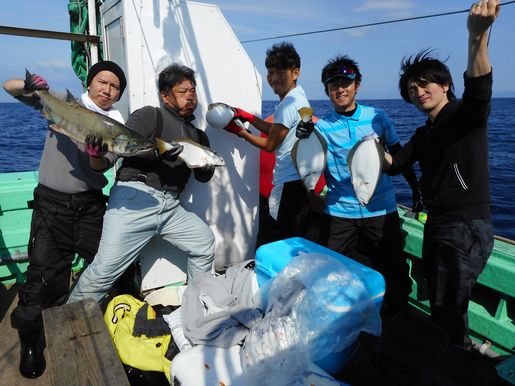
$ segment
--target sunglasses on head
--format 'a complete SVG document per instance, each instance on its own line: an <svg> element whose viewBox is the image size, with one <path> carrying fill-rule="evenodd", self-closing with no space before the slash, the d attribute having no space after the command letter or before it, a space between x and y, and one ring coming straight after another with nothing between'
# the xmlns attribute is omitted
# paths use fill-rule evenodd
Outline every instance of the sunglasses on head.
<svg viewBox="0 0 515 386"><path fill-rule="evenodd" d="M355 80L357 75L355 70L353 68L346 66L342 66L340 67L334 68L330 70L325 74L325 78L324 83L326 84L333 79L333 78L342 76L347 78L351 80Z"/></svg>

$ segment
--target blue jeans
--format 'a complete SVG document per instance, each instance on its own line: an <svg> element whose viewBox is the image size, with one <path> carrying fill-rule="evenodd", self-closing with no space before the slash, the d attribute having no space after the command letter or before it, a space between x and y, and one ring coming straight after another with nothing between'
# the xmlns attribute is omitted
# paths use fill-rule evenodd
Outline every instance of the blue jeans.
<svg viewBox="0 0 515 386"><path fill-rule="evenodd" d="M432 320L443 328L449 335L451 343L466 349L471 349L468 325L468 306L472 291L479 275L485 266L493 248L493 229L490 219L456 220L433 224L430 219L425 223L423 246L423 259L424 275L428 285Z"/></svg>
<svg viewBox="0 0 515 386"><path fill-rule="evenodd" d="M69 297L68 303L91 297L97 301L102 300L113 285L126 269L139 255L141 251L154 235L158 235L175 246L187 252L189 256L188 267L188 274L190 278L198 272L209 272L212 268L215 244L214 235L208 226L196 214L186 211L180 204L177 192L157 190L140 182L117 182L111 190L108 207L104 219L102 235L98 251L92 263L86 268Z"/></svg>

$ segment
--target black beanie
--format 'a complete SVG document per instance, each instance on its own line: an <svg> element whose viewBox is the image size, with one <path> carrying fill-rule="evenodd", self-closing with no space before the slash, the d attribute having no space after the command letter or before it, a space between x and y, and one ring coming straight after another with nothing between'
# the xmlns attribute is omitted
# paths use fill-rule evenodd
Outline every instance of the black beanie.
<svg viewBox="0 0 515 386"><path fill-rule="evenodd" d="M117 64L111 61L100 61L93 65L90 69L88 73L87 80L87 86L89 86L91 82L95 75L102 71L110 71L118 77L120 84L120 94L118 100L120 99L126 87L127 83L124 72Z"/></svg>

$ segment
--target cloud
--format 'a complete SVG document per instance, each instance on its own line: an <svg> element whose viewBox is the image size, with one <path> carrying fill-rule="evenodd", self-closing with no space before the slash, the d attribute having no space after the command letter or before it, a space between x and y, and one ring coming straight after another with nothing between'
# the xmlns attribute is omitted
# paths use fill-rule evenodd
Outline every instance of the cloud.
<svg viewBox="0 0 515 386"><path fill-rule="evenodd" d="M262 22L269 21L271 26L282 27L276 23L287 23L281 26L295 26L301 21L304 23L317 18L327 17L322 6L322 5L314 7L308 3L299 2L296 0L284 0L280 1L272 0L266 0L259 2L253 2L231 1L226 0L222 1L211 1L209 2L217 4L226 18L237 17L243 20L256 19ZM306 21L306 14L310 17ZM264 28L268 28L267 24Z"/></svg>
<svg viewBox="0 0 515 386"><path fill-rule="evenodd" d="M52 69L70 69L71 65L71 61L57 60L44 60L36 62L36 65L43 68Z"/></svg>
<svg viewBox="0 0 515 386"><path fill-rule="evenodd" d="M359 28L361 29L354 29L345 31L351 36L357 38L363 38L367 35L365 29L363 28Z"/></svg>
<svg viewBox="0 0 515 386"><path fill-rule="evenodd" d="M354 9L356 12L360 12L382 10L386 10L405 11L413 8L413 4L409 1L405 0L386 0L382 1L369 1L362 5Z"/></svg>

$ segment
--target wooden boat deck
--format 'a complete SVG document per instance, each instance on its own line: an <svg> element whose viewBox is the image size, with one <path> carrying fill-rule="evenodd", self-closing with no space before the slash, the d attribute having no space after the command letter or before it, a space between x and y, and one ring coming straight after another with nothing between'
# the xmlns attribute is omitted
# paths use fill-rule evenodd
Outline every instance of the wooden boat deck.
<svg viewBox="0 0 515 386"><path fill-rule="evenodd" d="M15 284L8 288L0 284L0 380L0 385L5 386L46 386L51 385L51 376L49 371L45 371L39 378L33 379L28 379L21 376L18 369L19 363L20 348L17 331L11 327L10 316L18 301L18 291L19 285Z"/></svg>

